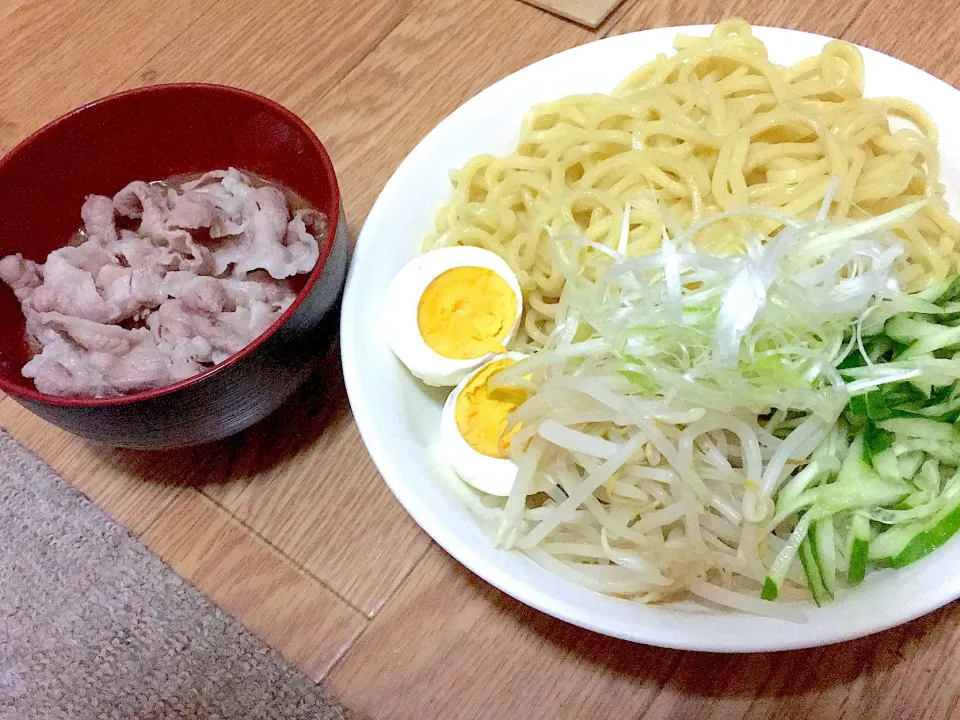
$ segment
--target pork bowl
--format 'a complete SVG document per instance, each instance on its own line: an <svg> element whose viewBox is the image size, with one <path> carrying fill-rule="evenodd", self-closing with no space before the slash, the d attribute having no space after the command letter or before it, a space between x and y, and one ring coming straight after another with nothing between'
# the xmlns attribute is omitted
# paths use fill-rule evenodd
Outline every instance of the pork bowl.
<svg viewBox="0 0 960 720"><path fill-rule="evenodd" d="M33 134L0 160L0 189L6 201L0 215L0 389L44 419L68 431L118 447L167 448L213 441L240 431L271 413L307 379L331 341L348 259L348 241L333 164L321 143L304 122L277 103L245 91L216 85L178 84L143 88L107 97L67 114Z"/></svg>

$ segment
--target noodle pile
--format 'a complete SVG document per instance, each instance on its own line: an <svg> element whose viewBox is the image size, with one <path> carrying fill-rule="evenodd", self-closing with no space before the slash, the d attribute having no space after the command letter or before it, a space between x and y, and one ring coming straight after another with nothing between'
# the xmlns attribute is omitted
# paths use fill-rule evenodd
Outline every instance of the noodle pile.
<svg viewBox="0 0 960 720"><path fill-rule="evenodd" d="M632 74L610 95L575 96L533 107L524 121L517 152L503 158L481 154L452 175L456 195L437 215L435 232L425 240L424 249L456 244L481 246L502 255L519 277L526 300L524 328L532 346L542 346L551 334L565 280L550 245L557 234L572 233L630 256L645 255L703 218L753 205L769 207L791 216L812 217L832 191L829 216L834 222L876 216L925 197L926 206L893 229L906 250L896 270L902 289L914 292L957 271L960 226L948 213L938 181L937 127L921 107L899 98L864 99L864 67L861 53L848 42L832 41L817 55L785 68L770 63L764 46L742 20L719 23L708 38L678 36L673 57L660 56ZM783 225L755 215L725 219L704 227L693 240L700 247L720 255L743 251L743 238L752 231L771 238ZM893 131L891 121L908 127Z"/></svg>

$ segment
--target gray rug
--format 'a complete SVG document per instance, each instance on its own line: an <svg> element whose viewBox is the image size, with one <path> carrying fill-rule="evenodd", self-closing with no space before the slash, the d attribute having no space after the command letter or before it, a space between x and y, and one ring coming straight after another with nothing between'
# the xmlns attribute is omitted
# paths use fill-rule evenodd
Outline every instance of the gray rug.
<svg viewBox="0 0 960 720"><path fill-rule="evenodd" d="M324 689L294 669L229 616L224 614L31 453L0 430L0 719L5 720L61 719L77 720L197 718L210 719L341 719L346 716Z"/></svg>

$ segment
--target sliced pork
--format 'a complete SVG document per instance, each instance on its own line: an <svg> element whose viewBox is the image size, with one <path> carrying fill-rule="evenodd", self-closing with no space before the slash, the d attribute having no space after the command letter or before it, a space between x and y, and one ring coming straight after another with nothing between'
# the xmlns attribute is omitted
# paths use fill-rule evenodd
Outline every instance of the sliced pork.
<svg viewBox="0 0 960 720"><path fill-rule="evenodd" d="M194 181L181 184L132 182L111 198L91 194L81 208L82 242L51 252L42 265L15 255L0 259L0 279L14 290L26 318L28 335L37 352L22 372L47 394L103 397L160 387L192 376L238 352L274 323L296 298L288 278L312 271L326 236L326 217L312 209L292 210L283 190L232 168L208 173Z"/></svg>

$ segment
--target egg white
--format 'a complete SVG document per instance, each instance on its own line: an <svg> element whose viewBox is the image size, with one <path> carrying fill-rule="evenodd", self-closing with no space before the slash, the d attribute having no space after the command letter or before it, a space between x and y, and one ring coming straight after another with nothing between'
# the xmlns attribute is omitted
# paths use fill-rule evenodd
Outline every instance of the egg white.
<svg viewBox="0 0 960 720"><path fill-rule="evenodd" d="M449 395L444 405L441 415L440 438L443 454L456 473L468 484L479 490L492 495L505 497L509 495L516 478L518 469L516 464L508 458L493 458L478 451L469 445L460 432L456 419L456 401L472 379L490 363L506 358L517 361L527 357L521 353L509 352L504 354L497 355L466 376Z"/></svg>
<svg viewBox="0 0 960 720"><path fill-rule="evenodd" d="M431 282L447 270L460 267L479 267L491 270L505 280L514 292L517 302L516 315L512 328L502 341L504 345L512 341L517 333L523 308L522 292L517 278L505 261L493 252L481 248L458 246L452 246L431 251L419 256L402 268L392 281L386 293L382 316L382 321L388 344L394 353L411 373L428 385L444 387L456 385L470 372L494 357L495 353L490 352L476 358L464 359L453 359L442 356L429 347L423 339L418 325L417 314L422 295Z"/></svg>

